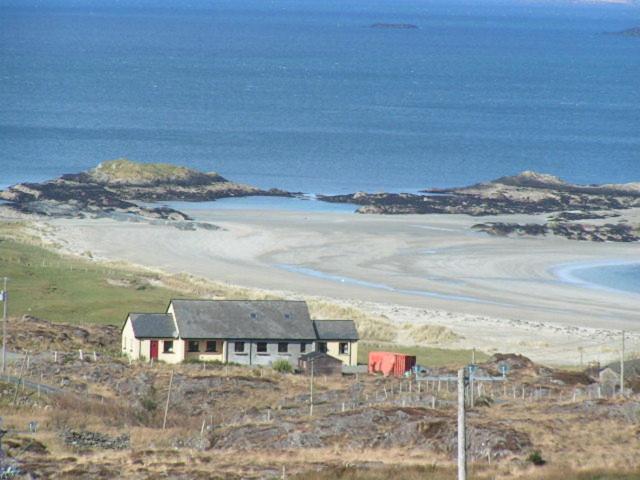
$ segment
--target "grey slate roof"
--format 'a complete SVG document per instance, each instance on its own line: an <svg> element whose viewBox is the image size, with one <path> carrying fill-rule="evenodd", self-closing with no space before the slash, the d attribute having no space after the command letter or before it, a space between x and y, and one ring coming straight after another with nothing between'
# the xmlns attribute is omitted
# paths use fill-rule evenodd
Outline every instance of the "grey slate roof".
<svg viewBox="0 0 640 480"><path fill-rule="evenodd" d="M634 375L640 375L640 359L629 359L625 361L625 376L629 378ZM617 362L613 362L605 367L603 368L609 368L615 372L615 373L620 374L620 361L615 361Z"/></svg>
<svg viewBox="0 0 640 480"><path fill-rule="evenodd" d="M181 339L192 339L216 338L223 339L259 339L314 340L316 335L306 302L302 301L290 301L268 300L261 301L235 300L173 300L172 304Z"/></svg>
<svg viewBox="0 0 640 480"><path fill-rule="evenodd" d="M173 317L169 314L141 313L131 313L129 316L132 322L135 338L177 338L177 333L173 319Z"/></svg>
<svg viewBox="0 0 640 480"><path fill-rule="evenodd" d="M317 351L306 353L299 356L299 359L305 361L315 361L321 358L330 361L337 363L342 363L342 361L338 359L323 352Z"/></svg>
<svg viewBox="0 0 640 480"><path fill-rule="evenodd" d="M318 340L358 340L358 333L356 329L355 324L352 320L314 320L313 324L316 331Z"/></svg>

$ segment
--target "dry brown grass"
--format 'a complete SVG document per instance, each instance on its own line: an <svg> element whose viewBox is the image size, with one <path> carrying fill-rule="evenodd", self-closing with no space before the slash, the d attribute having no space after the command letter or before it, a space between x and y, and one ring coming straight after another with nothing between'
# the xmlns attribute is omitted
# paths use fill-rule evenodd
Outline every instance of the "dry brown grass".
<svg viewBox="0 0 640 480"><path fill-rule="evenodd" d="M203 416L188 416L172 403L167 430L161 430L163 402L155 415L141 421L139 414L126 398L111 397L104 400L63 394L16 408L5 402L0 404L0 412L6 428L24 430L28 421L37 420L42 430L33 437L47 446L48 455L20 453L21 460L45 478L109 478L115 470L125 478L150 478L160 475L171 478L211 478L212 470L221 478L267 478L280 475L284 465L288 478L362 480L429 478L441 480L455 479L453 459L429 451L400 448L392 450L328 448L279 451L253 450L248 451L222 450L203 451L193 448L176 448L176 440L198 440ZM605 415L594 415L586 402L513 402L475 410L470 415L476 420L495 424L507 422L509 427L527 433L548 464L535 468L523 457L495 463L477 462L471 465L472 478L480 480L498 479L547 480L630 480L638 477L640 442L638 422L613 415L620 401L602 401ZM160 398L164 400L170 372L194 378L204 375L229 378L227 390L235 392L230 400L217 404L214 423L220 421L219 410L226 414L274 404L284 395L296 395L307 391L309 378L238 366L222 367L187 365L182 366L135 364L130 367L131 373L154 372ZM64 428L92 430L115 436L127 431L131 436L131 451L95 451L78 452L63 443L59 432ZM271 383L279 388L261 390L259 395L248 394L234 381L248 378ZM344 389L355 380L338 377L319 377L316 386L318 392L331 389ZM365 376L360 379L369 388L378 379Z"/></svg>
<svg viewBox="0 0 640 480"><path fill-rule="evenodd" d="M460 337L447 327L436 325L415 325L408 323L406 323L401 327L406 330L410 338L417 344L437 344L451 342L458 340Z"/></svg>
<svg viewBox="0 0 640 480"><path fill-rule="evenodd" d="M359 334L362 339L381 341L392 341L396 339L398 329L385 316L374 316L354 307L337 304L322 300L312 299L307 300L312 318L319 319L352 319L356 323Z"/></svg>

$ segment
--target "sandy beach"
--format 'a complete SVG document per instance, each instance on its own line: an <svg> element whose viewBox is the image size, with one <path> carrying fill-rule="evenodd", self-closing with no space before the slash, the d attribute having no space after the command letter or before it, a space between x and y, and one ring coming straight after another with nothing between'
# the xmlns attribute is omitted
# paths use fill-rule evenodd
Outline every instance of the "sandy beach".
<svg viewBox="0 0 640 480"><path fill-rule="evenodd" d="M608 261L623 262L640 261L638 244L581 242L555 238L499 238L473 232L469 226L485 221L540 221L540 217L516 216L474 218L463 215L421 215L383 216L340 213L251 210L195 209L187 212L199 221L218 225L220 230L183 231L171 226L103 220L47 220L38 224L44 238L75 254L90 252L94 259L121 260L173 273L184 272L210 280L279 293L286 296L326 298L386 317L396 324L411 323L447 326L462 338L446 346L473 346L487 351L516 352L552 363L578 363L578 348L584 349L584 361L616 359L621 328L628 331L628 347L640 346L640 295L614 292L566 282L554 273L558 266ZM413 344L410 336L399 340Z"/></svg>

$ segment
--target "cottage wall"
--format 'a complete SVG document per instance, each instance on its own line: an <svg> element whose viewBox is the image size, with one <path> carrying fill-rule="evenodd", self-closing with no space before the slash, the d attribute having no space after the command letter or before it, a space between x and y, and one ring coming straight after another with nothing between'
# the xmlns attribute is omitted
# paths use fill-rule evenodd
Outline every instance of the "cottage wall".
<svg viewBox="0 0 640 480"><path fill-rule="evenodd" d="M357 342L351 341L326 341L327 349L326 353L329 355L342 361L344 365L353 366L357 365L358 350L358 346ZM348 347L347 354L340 354L340 343L347 343Z"/></svg>
<svg viewBox="0 0 640 480"><path fill-rule="evenodd" d="M185 358L185 349L186 351L185 341L178 339L159 339L158 342L158 360L167 363L172 364L176 364L182 362ZM164 353L164 342L168 341L173 341L173 353Z"/></svg>
<svg viewBox="0 0 640 480"><path fill-rule="evenodd" d="M209 340L197 340L199 344L199 352L188 352L188 341L185 339L185 360L210 361L217 361L224 362L224 352L225 342L222 340L214 340L212 339L208 341L216 341L216 352L206 352L206 342Z"/></svg>
<svg viewBox="0 0 640 480"><path fill-rule="evenodd" d="M235 341L227 341L227 353L226 357L228 362L233 362L245 365L262 365L267 366L278 360L287 360L292 366L297 367L299 358L301 354L313 351L313 341L306 342L306 352L301 352L301 342L285 342L288 346L288 350L285 354L278 351L278 341L267 341L267 352L257 352L257 344L263 342L252 340L250 341L245 341L245 351L241 353L235 351Z"/></svg>
<svg viewBox="0 0 640 480"><path fill-rule="evenodd" d="M140 359L140 344L141 342L137 339L135 337L131 320L128 317L123 328L122 335L122 341L121 350L123 354L134 360Z"/></svg>

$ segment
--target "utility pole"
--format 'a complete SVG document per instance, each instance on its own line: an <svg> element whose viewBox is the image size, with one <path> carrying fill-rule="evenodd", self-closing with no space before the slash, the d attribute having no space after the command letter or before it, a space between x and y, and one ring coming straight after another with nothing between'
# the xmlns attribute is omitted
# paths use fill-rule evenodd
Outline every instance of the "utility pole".
<svg viewBox="0 0 640 480"><path fill-rule="evenodd" d="M310 382L310 395L309 416L312 417L313 415L313 403L314 371L314 361L312 357L310 360L311 367Z"/></svg>
<svg viewBox="0 0 640 480"><path fill-rule="evenodd" d="M620 390L621 396L624 396L624 367L625 345L625 332L623 329L622 334L621 354L620 359Z"/></svg>
<svg viewBox="0 0 640 480"><path fill-rule="evenodd" d="M3 283L3 288L1 297L3 302L3 315L2 338L2 365L1 367L3 376L5 374L6 366L6 330L8 315L8 301L7 284L8 278L4 276Z"/></svg>
<svg viewBox="0 0 640 480"><path fill-rule="evenodd" d="M466 458L466 439L465 416L465 368L458 370L458 480L466 480L467 467Z"/></svg>
<svg viewBox="0 0 640 480"><path fill-rule="evenodd" d="M475 347L473 347L472 352L472 362L471 360L472 365L475 365Z"/></svg>
<svg viewBox="0 0 640 480"><path fill-rule="evenodd" d="M580 366L582 369L583 365L583 347L579 347L578 350L579 350L580 358Z"/></svg>

